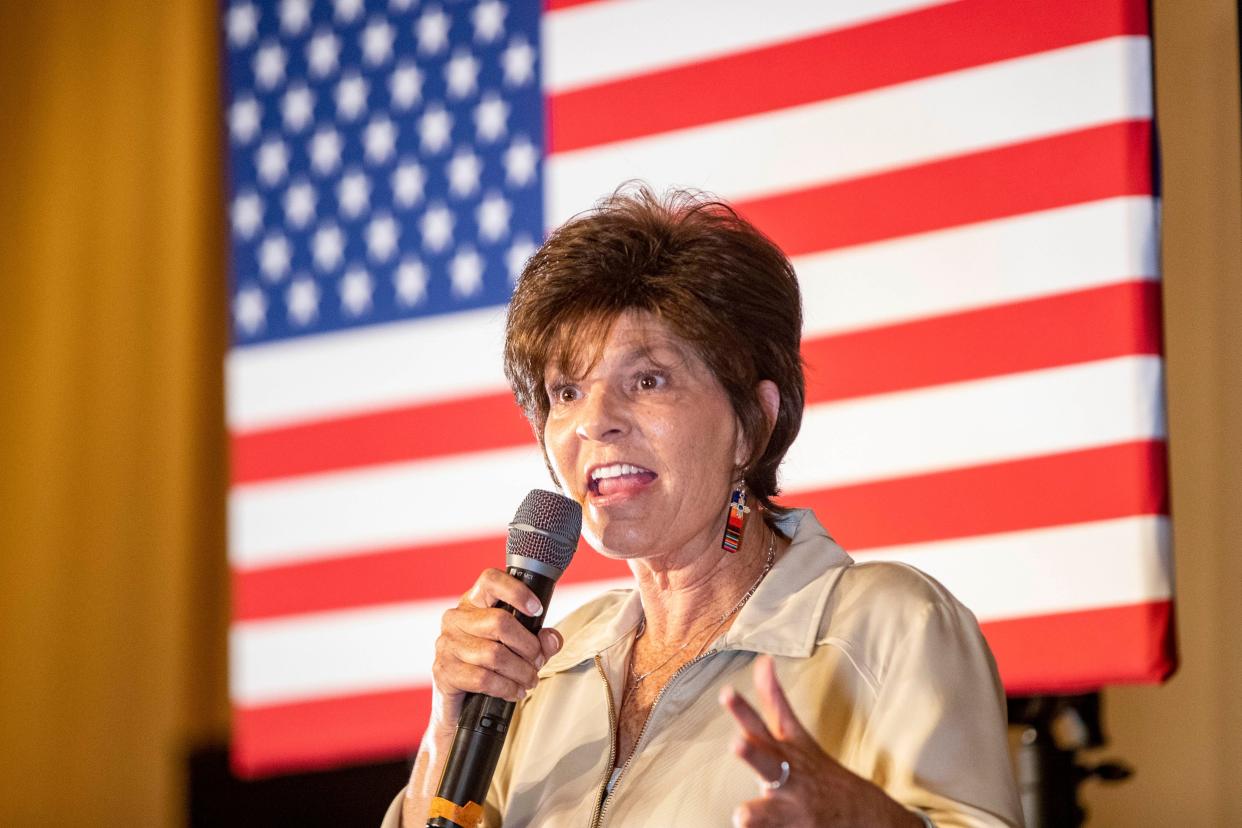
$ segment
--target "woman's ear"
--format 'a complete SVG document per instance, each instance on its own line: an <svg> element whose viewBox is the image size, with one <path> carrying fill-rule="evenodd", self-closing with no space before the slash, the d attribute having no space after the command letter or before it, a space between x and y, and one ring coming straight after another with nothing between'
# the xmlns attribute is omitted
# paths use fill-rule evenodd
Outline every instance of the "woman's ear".
<svg viewBox="0 0 1242 828"><path fill-rule="evenodd" d="M765 379L759 382L756 388L756 394L767 418L770 432L775 426L780 407L780 394L779 389L773 381Z"/></svg>
<svg viewBox="0 0 1242 828"><path fill-rule="evenodd" d="M756 387L756 396L759 401L767 422L769 435L774 427L780 406L780 395L779 390L775 383L769 380L762 380ZM740 423L738 423L738 432L735 466L738 470L750 458L750 448Z"/></svg>

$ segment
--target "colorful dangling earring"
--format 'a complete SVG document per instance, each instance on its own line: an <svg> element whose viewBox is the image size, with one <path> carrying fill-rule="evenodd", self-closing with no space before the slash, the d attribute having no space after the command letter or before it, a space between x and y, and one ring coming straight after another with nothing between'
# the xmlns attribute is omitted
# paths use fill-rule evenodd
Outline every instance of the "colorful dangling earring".
<svg viewBox="0 0 1242 828"><path fill-rule="evenodd" d="M750 512L747 502L744 481L739 481L732 490L722 542L722 548L729 553L735 553L740 547L744 525L745 515Z"/></svg>

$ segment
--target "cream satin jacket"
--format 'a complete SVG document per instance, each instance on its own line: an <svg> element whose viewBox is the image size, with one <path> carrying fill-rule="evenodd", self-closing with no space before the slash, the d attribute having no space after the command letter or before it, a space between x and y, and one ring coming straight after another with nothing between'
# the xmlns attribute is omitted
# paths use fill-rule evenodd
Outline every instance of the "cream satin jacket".
<svg viewBox="0 0 1242 828"><path fill-rule="evenodd" d="M755 773L729 750L737 728L716 700L722 687L732 685L754 703L750 665L757 654L771 654L792 706L826 752L938 826L1021 826L1021 813L1007 749L1005 701L991 656L973 615L934 580L909 566L889 563L854 564L808 510L793 510L776 523L793 541L723 636L706 653L676 673L659 696L636 747L609 794L603 793L614 763L616 716L641 607L636 590L613 591L586 605L558 625L567 644L540 672L540 682L519 707L486 804L486 826L558 828L730 825L734 807L760 794ZM382 828L399 827L402 793L390 807Z"/></svg>

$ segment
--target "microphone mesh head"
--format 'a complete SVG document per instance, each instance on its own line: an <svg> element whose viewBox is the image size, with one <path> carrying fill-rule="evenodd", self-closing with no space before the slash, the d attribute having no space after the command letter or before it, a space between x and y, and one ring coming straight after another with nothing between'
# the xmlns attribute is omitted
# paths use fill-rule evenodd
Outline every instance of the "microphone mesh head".
<svg viewBox="0 0 1242 828"><path fill-rule="evenodd" d="M579 504L573 500L555 492L535 489L528 494L517 511L508 533L506 551L508 555L518 555L538 561L561 572L568 566L576 549L581 530L582 513ZM529 531L518 526L527 525L539 531Z"/></svg>

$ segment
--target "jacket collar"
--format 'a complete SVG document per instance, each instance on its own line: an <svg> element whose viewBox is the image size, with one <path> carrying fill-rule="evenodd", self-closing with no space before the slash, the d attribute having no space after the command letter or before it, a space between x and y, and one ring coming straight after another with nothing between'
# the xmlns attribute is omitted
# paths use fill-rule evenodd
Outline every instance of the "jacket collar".
<svg viewBox="0 0 1242 828"><path fill-rule="evenodd" d="M775 520L777 528L791 540L791 545L760 584L727 631L718 649L744 650L781 656L806 657L812 653L817 642L828 595L840 574L853 561L832 539L810 510L794 508ZM612 591L598 599L596 613L566 641L565 647L540 671L541 675L567 670L603 652L634 632L642 616L640 596L636 589Z"/></svg>

